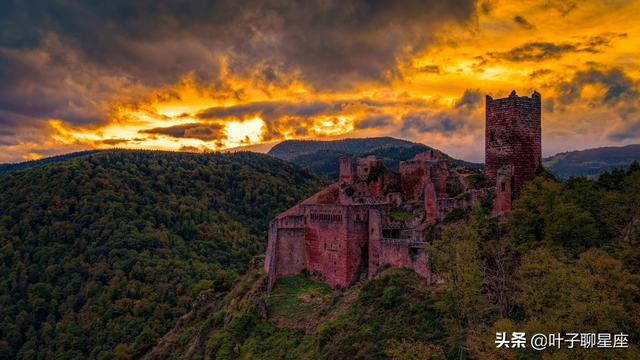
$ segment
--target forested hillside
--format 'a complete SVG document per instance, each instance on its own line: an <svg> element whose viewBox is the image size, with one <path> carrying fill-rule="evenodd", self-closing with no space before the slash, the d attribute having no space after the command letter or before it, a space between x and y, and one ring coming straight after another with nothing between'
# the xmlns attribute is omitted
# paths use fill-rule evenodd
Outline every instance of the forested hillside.
<svg viewBox="0 0 640 360"><path fill-rule="evenodd" d="M362 281L343 293L333 291L303 274L279 279L270 295L265 292L265 272L257 268L241 279L229 293L203 292L189 314L145 357L152 359L506 359L638 359L640 354L636 340L640 336L640 166L634 165L630 170L605 173L599 180L576 178L563 182L544 172L525 187L510 216L500 222L489 219L487 210L479 207L462 220L442 226L434 241L426 246L432 268L443 280L442 284L430 287L408 269L390 269L371 280ZM535 351L529 345L522 349L496 349L496 332L526 332L528 338L534 334L597 333L628 334L628 348L583 349L578 346Z"/></svg>
<svg viewBox="0 0 640 360"><path fill-rule="evenodd" d="M38 167L44 165L62 161L85 156L97 153L104 150L86 150L88 151L83 151L49 157L37 160L26 161L17 163L8 163L0 164L0 174L6 173L14 171Z"/></svg>
<svg viewBox="0 0 640 360"><path fill-rule="evenodd" d="M382 147L408 147L418 145L417 143L390 137L377 137L375 138L352 138L337 140L286 140L276 145L270 149L269 154L276 157L287 160L291 160L302 155L314 153L320 151L331 151L343 153L366 153Z"/></svg>
<svg viewBox="0 0 640 360"><path fill-rule="evenodd" d="M108 151L45 165L37 168L0 175L0 358L36 359L134 358L148 350L162 334L173 327L175 320L189 309L196 295L203 290L227 291L247 268L253 256L265 250L267 222L276 214L318 190L323 185L320 178L291 164L267 156L248 153L224 154L196 154L153 152Z"/></svg>

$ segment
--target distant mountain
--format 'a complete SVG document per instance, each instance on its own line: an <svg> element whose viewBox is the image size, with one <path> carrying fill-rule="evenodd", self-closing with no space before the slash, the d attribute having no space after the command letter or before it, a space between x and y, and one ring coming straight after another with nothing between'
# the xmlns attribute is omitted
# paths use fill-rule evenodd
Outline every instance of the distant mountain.
<svg viewBox="0 0 640 360"><path fill-rule="evenodd" d="M595 177L605 171L615 168L626 168L635 160L640 161L640 144L636 144L619 147L605 147L560 153L550 157L543 159L543 165L549 169L561 178L568 178L574 176L582 176Z"/></svg>
<svg viewBox="0 0 640 360"><path fill-rule="evenodd" d="M357 156L375 155L383 160L387 168L398 171L400 161L407 160L419 153L434 149L426 145L390 137L377 137L375 138L363 138L328 141L302 140L288 140L274 146L267 154L278 158L290 161L297 165L311 170L332 179L337 179L339 171L339 158L344 155ZM452 158L445 154L446 158L454 165L464 166L472 168L482 168L482 164L472 163Z"/></svg>
<svg viewBox="0 0 640 360"><path fill-rule="evenodd" d="M363 154L384 147L409 147L418 144L409 141L387 137L377 137L373 138L354 138L328 141L310 140L286 140L274 146L268 153L268 154L281 159L287 160L291 160L300 156L315 153L319 151L329 151L350 154Z"/></svg>

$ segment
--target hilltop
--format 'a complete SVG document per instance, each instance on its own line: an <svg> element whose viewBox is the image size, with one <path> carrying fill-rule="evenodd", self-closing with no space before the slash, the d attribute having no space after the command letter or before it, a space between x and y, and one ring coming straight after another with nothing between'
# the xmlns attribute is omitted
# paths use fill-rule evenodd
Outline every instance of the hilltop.
<svg viewBox="0 0 640 360"><path fill-rule="evenodd" d="M275 145L267 154L281 159L290 161L300 166L311 170L332 180L337 179L339 170L338 166L340 157L346 155L356 157L374 155L382 159L386 167L394 171L398 171L400 161L409 160L418 154L434 149L426 145L390 137L378 137L374 138L355 138L329 141L309 140L288 140ZM478 169L482 168L481 164L472 163L456 159L444 154L446 160L455 166L463 166Z"/></svg>
<svg viewBox="0 0 640 360"><path fill-rule="evenodd" d="M66 154L48 157L43 159L33 160L16 163L6 163L0 164L0 175L4 173L21 170L33 168L41 166L48 164L62 161L89 155L97 153L106 150L85 150L87 151L82 151Z"/></svg>
<svg viewBox="0 0 640 360"><path fill-rule="evenodd" d="M232 288L239 275L245 273L253 256L265 251L267 222L276 214L318 190L324 183L319 177L292 164L264 155L249 153L219 154L199 154L141 151L103 151L5 174L0 177L0 358L134 358L144 352L186 312L198 293L203 290L227 291Z"/></svg>
<svg viewBox="0 0 640 360"><path fill-rule="evenodd" d="M439 226L436 239L424 246L430 255L431 266L443 281L435 285L426 285L425 281L408 269L388 269L341 292L335 291L304 273L278 279L271 293L267 292L266 276L259 261L228 292L211 290L202 292L189 311L143 358L148 359L432 359L542 358L635 359L640 355L638 346L630 340L639 337L640 283L640 216L636 205L640 198L640 168L626 173L608 173L601 182L585 178L562 182L546 175L538 176L524 189L511 214L500 224L490 221L481 207L457 222ZM496 332L565 333L579 328L581 332L610 332L628 334L629 348L613 349L548 349L543 352L530 349L495 349Z"/></svg>

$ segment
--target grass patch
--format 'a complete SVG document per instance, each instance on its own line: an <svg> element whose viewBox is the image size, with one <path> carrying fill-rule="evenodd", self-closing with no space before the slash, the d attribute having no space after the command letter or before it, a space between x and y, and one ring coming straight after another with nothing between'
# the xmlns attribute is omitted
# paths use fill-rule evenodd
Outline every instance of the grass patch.
<svg viewBox="0 0 640 360"><path fill-rule="evenodd" d="M413 215L412 213L407 211L401 210L393 210L389 212L389 217L394 220L397 221L405 221L411 218Z"/></svg>
<svg viewBox="0 0 640 360"><path fill-rule="evenodd" d="M267 303L269 314L275 317L295 317L315 314L333 297L333 292L330 287L323 283L314 280L304 275L295 275L278 279L271 294L268 299Z"/></svg>

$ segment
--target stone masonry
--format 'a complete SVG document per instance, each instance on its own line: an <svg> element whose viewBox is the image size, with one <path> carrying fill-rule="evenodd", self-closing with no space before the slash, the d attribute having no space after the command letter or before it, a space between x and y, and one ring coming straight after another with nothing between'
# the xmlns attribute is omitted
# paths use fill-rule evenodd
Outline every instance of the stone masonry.
<svg viewBox="0 0 640 360"><path fill-rule="evenodd" d="M272 288L277 278L306 271L315 278L325 282L335 289L344 289L362 278L371 278L386 267L408 267L431 283L439 280L430 271L429 258L424 248L431 229L457 209L467 209L478 204L484 199L494 197L492 215L498 217L508 213L523 184L534 177L541 160L541 134L540 95L535 91L531 97L518 97L513 91L508 98L494 100L487 95L486 113L485 176L495 187L471 186L468 177L479 173L472 170L451 167L441 152L430 150L400 164L398 173L386 169L382 160L372 156L360 158L355 162L349 157L341 157L339 165L340 173L338 181L275 217L269 226L265 268L268 273L268 289Z"/></svg>

